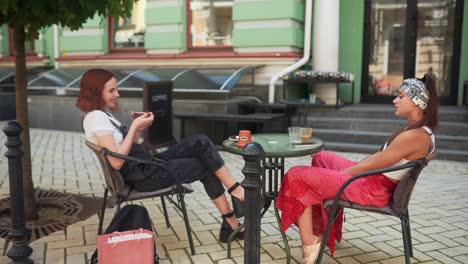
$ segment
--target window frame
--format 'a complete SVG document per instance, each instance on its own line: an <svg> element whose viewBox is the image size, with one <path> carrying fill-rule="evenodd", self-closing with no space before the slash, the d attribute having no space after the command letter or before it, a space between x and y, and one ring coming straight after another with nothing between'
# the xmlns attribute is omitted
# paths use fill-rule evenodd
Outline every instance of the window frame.
<svg viewBox="0 0 468 264"><path fill-rule="evenodd" d="M226 45L204 46L202 47L198 46L194 46L192 45L191 22L192 17L191 14L191 0L186 0L186 41L187 51L195 51L204 52L217 51L215 52L224 51L233 51L233 46L231 45Z"/></svg>
<svg viewBox="0 0 468 264"><path fill-rule="evenodd" d="M141 53L145 53L145 48L143 44L143 47L129 47L117 48L113 46L114 40L114 24L115 18L111 16L110 15L107 19L108 25L108 47L109 53L117 53L128 52Z"/></svg>

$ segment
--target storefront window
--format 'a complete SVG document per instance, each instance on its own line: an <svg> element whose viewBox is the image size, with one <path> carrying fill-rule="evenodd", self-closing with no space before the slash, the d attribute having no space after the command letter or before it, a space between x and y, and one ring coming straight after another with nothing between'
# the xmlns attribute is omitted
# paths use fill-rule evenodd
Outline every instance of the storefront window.
<svg viewBox="0 0 468 264"><path fill-rule="evenodd" d="M190 43L191 47L205 47L228 46L232 46L232 29L233 25L232 20L232 12L233 0L190 0L190 39L191 39Z"/></svg>
<svg viewBox="0 0 468 264"><path fill-rule="evenodd" d="M369 64L369 95L385 95L389 96L397 94L399 86L403 79L404 54L405 50L405 38L406 0L380 0L372 2L370 39Z"/></svg>
<svg viewBox="0 0 468 264"><path fill-rule="evenodd" d="M430 0L418 0L418 21L417 25L418 29L416 55L416 76L422 76L426 73L430 73L435 80L439 96L446 96L450 95L452 67L454 38L455 34L454 30L456 1L452 0L428 1Z"/></svg>
<svg viewBox="0 0 468 264"><path fill-rule="evenodd" d="M132 12L130 17L126 17L112 18L110 25L111 34L112 38L110 41L112 44L111 48L116 49L131 49L140 48L140 49L144 47L144 37L146 29L145 18L146 0L139 0L138 2L134 2L133 5Z"/></svg>

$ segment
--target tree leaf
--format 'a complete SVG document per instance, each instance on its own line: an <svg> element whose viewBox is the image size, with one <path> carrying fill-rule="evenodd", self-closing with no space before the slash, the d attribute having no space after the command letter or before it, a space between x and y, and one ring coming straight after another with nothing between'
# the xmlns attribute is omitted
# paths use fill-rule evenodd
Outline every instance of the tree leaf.
<svg viewBox="0 0 468 264"><path fill-rule="evenodd" d="M10 1L6 0L1 0L0 3L0 12L4 15L6 16L8 11Z"/></svg>

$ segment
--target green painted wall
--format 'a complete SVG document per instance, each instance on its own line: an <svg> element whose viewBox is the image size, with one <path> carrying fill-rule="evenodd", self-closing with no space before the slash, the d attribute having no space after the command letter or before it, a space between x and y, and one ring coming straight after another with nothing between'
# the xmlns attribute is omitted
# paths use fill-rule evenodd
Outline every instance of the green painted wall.
<svg viewBox="0 0 468 264"><path fill-rule="evenodd" d="M60 45L60 52L81 51L102 51L103 49L102 45L103 39L102 41L103 36L72 36L74 37L69 37L61 38Z"/></svg>
<svg viewBox="0 0 468 264"><path fill-rule="evenodd" d="M183 1L182 6L161 7L153 8L147 8L145 11L145 20L147 27L163 25L178 25L182 27L182 31L166 32L153 32L147 31L145 34L145 49L179 49L183 51L187 50L186 37L186 1Z"/></svg>
<svg viewBox="0 0 468 264"><path fill-rule="evenodd" d="M183 8L176 6L170 7L147 8L145 11L145 20L147 25L150 24L180 24L185 22L185 7Z"/></svg>
<svg viewBox="0 0 468 264"><path fill-rule="evenodd" d="M53 26L50 27L46 28L45 27L43 35L45 44L44 51L44 55L49 57L49 63L47 63L51 66L53 66L55 62L54 51L54 35Z"/></svg>
<svg viewBox="0 0 468 264"><path fill-rule="evenodd" d="M462 104L464 97L466 102L468 102L468 93L465 95L463 84L465 80L468 80L468 0L465 0L464 3L463 21L462 32L462 37L461 48L460 61L459 82L458 89L459 87L458 94L458 104Z"/></svg>
<svg viewBox="0 0 468 264"><path fill-rule="evenodd" d="M109 40L108 36L109 32L109 25L108 20L101 17L101 28L103 28L103 36L101 39L102 50L104 54L108 54L109 52Z"/></svg>
<svg viewBox="0 0 468 264"><path fill-rule="evenodd" d="M65 36L62 34L63 28L59 34L59 40L60 54L61 56L69 52L82 52L80 51L101 52L108 53L107 24L107 19L97 15L90 19L85 23L84 22L82 29L102 29L102 34L96 35L86 35L86 31L82 31L83 35L69 36ZM81 29L77 30L80 31Z"/></svg>
<svg viewBox="0 0 468 264"><path fill-rule="evenodd" d="M233 9L233 21L236 22L262 22L272 20L277 20L288 19L299 22L301 26L304 20L304 0L264 0L266 1L248 2L235 2ZM234 27L233 32L233 47L259 47L282 46L286 46L299 48L303 48L303 26L299 27L253 28L238 28Z"/></svg>
<svg viewBox="0 0 468 264"><path fill-rule="evenodd" d="M340 0L340 22L339 45L339 70L342 71L351 72L354 76L354 103L360 102L361 92L361 80L362 68L363 46L364 20L364 0L355 0L351 1L347 0ZM346 102L351 102L351 84L340 84L340 99Z"/></svg>
<svg viewBox="0 0 468 264"><path fill-rule="evenodd" d="M2 56L8 56L9 51L8 44L8 28L6 25L2 25L0 28L0 33L2 37L0 45L0 52Z"/></svg>
<svg viewBox="0 0 468 264"><path fill-rule="evenodd" d="M40 30L40 32L39 39L35 39L34 42L34 52L36 53L40 53L44 54L45 49L44 51L45 46L44 35L45 31L44 30Z"/></svg>
<svg viewBox="0 0 468 264"><path fill-rule="evenodd" d="M254 20L265 20L274 19L289 18L293 18L299 21L304 21L304 0L263 0L265 1L249 2L235 2L233 9L233 21ZM263 10L260 13L259 10Z"/></svg>
<svg viewBox="0 0 468 264"><path fill-rule="evenodd" d="M303 29L289 28L262 28L260 29L234 29L233 35L235 36L235 47L244 47L261 46L265 47L272 46L288 46L303 47L304 37L304 33Z"/></svg>
<svg viewBox="0 0 468 264"><path fill-rule="evenodd" d="M184 43L185 39L184 37L183 39L183 32L160 32L148 33L148 31L145 35L145 48L148 49L164 49L183 48L182 43Z"/></svg>

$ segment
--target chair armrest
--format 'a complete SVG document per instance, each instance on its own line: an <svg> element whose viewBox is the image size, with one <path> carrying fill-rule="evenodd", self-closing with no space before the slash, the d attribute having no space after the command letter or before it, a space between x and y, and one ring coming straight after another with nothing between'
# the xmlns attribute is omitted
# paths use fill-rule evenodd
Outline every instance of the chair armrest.
<svg viewBox="0 0 468 264"><path fill-rule="evenodd" d="M130 161L134 161L134 162L146 164L154 166L161 167L165 168L166 167L162 165L167 163L168 162L161 160L153 161L140 159L114 152L111 151L106 148L102 148L101 151L104 155L110 156L121 159Z"/></svg>
<svg viewBox="0 0 468 264"><path fill-rule="evenodd" d="M411 161L401 165L387 167L385 168L367 171L356 175L352 177L343 183L337 193L335 197L334 204L337 204L340 197L345 188L354 181L360 178L377 174L380 174L388 172L396 171L404 169L409 168L420 166L425 166L428 162L426 158L421 158L421 159L413 161Z"/></svg>
<svg viewBox="0 0 468 264"><path fill-rule="evenodd" d="M146 164L153 166L159 167L164 170L168 172L171 177L179 188L181 191L183 188L181 184L169 169L166 165L167 161L156 159L156 161L152 161L135 158L127 155L124 155L114 152L111 151L106 148L102 148L101 151L104 155L106 155L125 160L134 161L139 163Z"/></svg>

